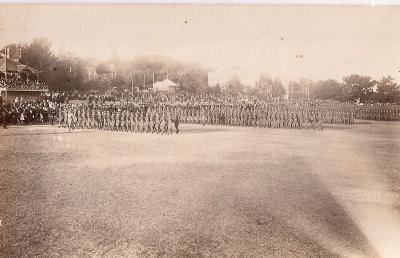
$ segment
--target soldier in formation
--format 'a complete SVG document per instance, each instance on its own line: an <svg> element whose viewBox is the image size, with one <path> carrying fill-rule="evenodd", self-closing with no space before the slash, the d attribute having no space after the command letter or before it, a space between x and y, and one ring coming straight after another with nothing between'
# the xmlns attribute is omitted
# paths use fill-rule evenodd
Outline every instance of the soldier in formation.
<svg viewBox="0 0 400 258"><path fill-rule="evenodd" d="M107 130L140 133L167 134L172 134L174 125L173 116L170 109L146 109L148 110L139 109L116 107L95 106L91 107L87 105L74 105L67 104L58 106L58 126L71 130L78 129Z"/></svg>

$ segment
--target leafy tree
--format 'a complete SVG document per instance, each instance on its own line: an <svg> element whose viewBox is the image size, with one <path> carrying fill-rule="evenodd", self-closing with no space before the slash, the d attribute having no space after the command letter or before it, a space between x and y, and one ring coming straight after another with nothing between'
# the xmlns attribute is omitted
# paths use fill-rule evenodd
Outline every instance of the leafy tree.
<svg viewBox="0 0 400 258"><path fill-rule="evenodd" d="M317 82L312 85L310 92L311 98L320 99L328 99L341 100L343 96L343 85L336 81L337 80L330 79L328 80L322 80Z"/></svg>
<svg viewBox="0 0 400 258"><path fill-rule="evenodd" d="M101 83L101 81L97 78L95 79L93 79L83 82L83 84L82 86L84 90L103 90L105 89L105 85Z"/></svg>
<svg viewBox="0 0 400 258"><path fill-rule="evenodd" d="M256 82L256 87L259 91L259 95L265 97L271 97L275 98L284 96L286 93L286 91L282 83L279 79L275 78L277 79L272 80L268 75L262 74L259 78L258 82Z"/></svg>
<svg viewBox="0 0 400 258"><path fill-rule="evenodd" d="M73 86L75 89L84 90L83 83L85 81L86 75L86 68L85 68L87 64L83 59L77 58L73 58L72 61L72 66L71 73Z"/></svg>
<svg viewBox="0 0 400 258"><path fill-rule="evenodd" d="M160 57L152 56L140 56L135 58L131 64L132 67L134 71L142 73L149 73L147 74L159 73L163 72L163 68L167 65L165 65L165 61Z"/></svg>
<svg viewBox="0 0 400 258"><path fill-rule="evenodd" d="M286 94L286 90L283 86L282 82L278 79L275 79L272 84L272 96L273 98L282 97Z"/></svg>
<svg viewBox="0 0 400 258"><path fill-rule="evenodd" d="M208 80L207 73L199 69L186 69L179 77L179 84L181 88L182 89L191 92L201 92L207 89L208 87Z"/></svg>
<svg viewBox="0 0 400 258"><path fill-rule="evenodd" d="M46 82L52 90L72 90L71 83L71 79L70 66L66 61L62 59L59 59L55 61L53 65L52 72Z"/></svg>
<svg viewBox="0 0 400 258"><path fill-rule="evenodd" d="M225 85L226 91L231 94L237 94L243 92L244 87L239 78L238 75L234 74L231 78L231 79L226 82Z"/></svg>
<svg viewBox="0 0 400 258"><path fill-rule="evenodd" d="M50 49L51 45L50 41L44 38L37 38L32 41L29 45L24 46L21 50L21 57L20 62L27 65L32 67L41 71L40 78L43 81L48 84L51 80L52 73L53 67L57 59L53 54Z"/></svg>
<svg viewBox="0 0 400 258"><path fill-rule="evenodd" d="M270 91L273 83L272 79L267 75L263 74L261 74L258 81L258 89L262 92Z"/></svg>
<svg viewBox="0 0 400 258"><path fill-rule="evenodd" d="M57 59L53 66L52 72L49 77L47 81L48 85L49 85L50 89L57 90L61 90L68 91L73 90L77 88L74 84L76 77L74 74L76 71L74 66L73 68L72 60L70 59L64 58L60 58L58 59Z"/></svg>
<svg viewBox="0 0 400 258"><path fill-rule="evenodd" d="M360 99L361 102L365 102L371 100L373 95L373 88L376 84L376 81L373 80L372 77L368 76L363 76L355 74L353 74L343 78L344 83L343 94L342 99L352 101L356 99Z"/></svg>
<svg viewBox="0 0 400 258"><path fill-rule="evenodd" d="M85 71L86 62L81 59L75 57L69 56L61 57L56 59L53 65L51 72L48 76L46 82L51 90L62 90L66 91L75 90L85 90L84 83L86 75L86 69Z"/></svg>
<svg viewBox="0 0 400 258"><path fill-rule="evenodd" d="M128 82L126 82L122 76L117 76L117 77L112 79L111 82L111 87L116 87L116 88L121 90L124 89L128 89Z"/></svg>
<svg viewBox="0 0 400 258"><path fill-rule="evenodd" d="M97 74L101 75L106 74L110 74L112 72L110 66L110 64L106 63L101 63L97 65L95 69Z"/></svg>
<svg viewBox="0 0 400 258"><path fill-rule="evenodd" d="M386 76L388 77L384 77L379 81L377 83L377 92L375 98L378 102L385 103L396 103L400 102L400 85L396 83L392 77L390 76Z"/></svg>

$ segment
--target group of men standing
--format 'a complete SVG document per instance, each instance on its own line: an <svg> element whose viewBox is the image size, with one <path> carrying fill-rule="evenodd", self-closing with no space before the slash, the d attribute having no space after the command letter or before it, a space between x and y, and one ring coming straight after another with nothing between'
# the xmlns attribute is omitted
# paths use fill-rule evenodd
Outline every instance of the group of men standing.
<svg viewBox="0 0 400 258"><path fill-rule="evenodd" d="M77 129L94 129L101 130L122 131L140 133L145 133L168 134L179 133L179 117L177 114L173 114L170 109L155 109L147 108L144 113L144 109L129 108L120 106L118 107L91 106L85 105L76 105L62 104L57 107L58 113L59 127L66 127L70 130Z"/></svg>
<svg viewBox="0 0 400 258"><path fill-rule="evenodd" d="M238 126L250 127L273 128L280 129L278 128L299 129L312 127L314 129L323 130L323 121L322 114L316 110L308 112L304 110L294 110L281 106L260 107L248 106L228 106L210 106L212 107L188 108L184 108L181 113L182 119L182 123L208 124L213 125Z"/></svg>

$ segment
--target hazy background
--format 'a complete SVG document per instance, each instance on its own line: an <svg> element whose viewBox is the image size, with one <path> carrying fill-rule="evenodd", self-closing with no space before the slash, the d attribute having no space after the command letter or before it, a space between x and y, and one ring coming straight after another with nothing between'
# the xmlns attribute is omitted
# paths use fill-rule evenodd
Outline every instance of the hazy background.
<svg viewBox="0 0 400 258"><path fill-rule="evenodd" d="M52 43L52 48L55 53L63 53L67 51L82 57L95 57L104 60L115 54L123 60L130 59L136 55L158 54L170 56L185 61L199 62L214 69L209 75L210 84L227 81L234 73L239 75L242 81L250 84L257 80L260 72L266 73L273 77L279 77L284 81L304 78L316 80L332 78L337 80L351 73L364 74L379 78L385 75L390 75L400 81L400 7L342 6L251 6L169 5L58 5L53 4L19 5L2 5L0 7L0 46L13 42L30 41L36 37L47 37Z"/></svg>

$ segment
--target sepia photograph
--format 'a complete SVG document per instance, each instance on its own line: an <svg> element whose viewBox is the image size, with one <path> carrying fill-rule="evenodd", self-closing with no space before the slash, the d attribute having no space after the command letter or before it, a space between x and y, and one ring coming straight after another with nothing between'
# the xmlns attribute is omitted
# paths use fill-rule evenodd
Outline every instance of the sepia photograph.
<svg viewBox="0 0 400 258"><path fill-rule="evenodd" d="M0 0L0 258L45 257L363 257L400 258L400 5L245 4L155 3L6 3Z"/></svg>

